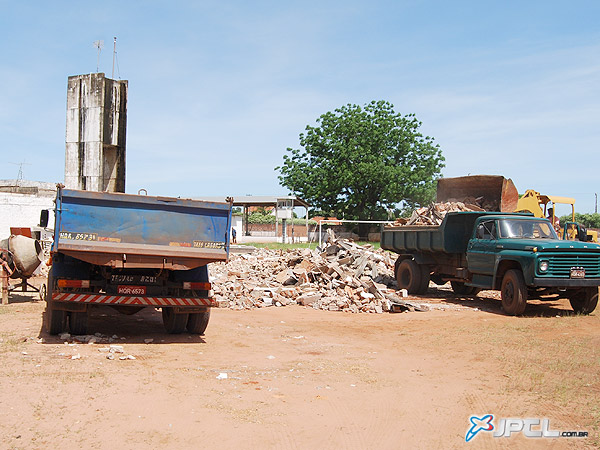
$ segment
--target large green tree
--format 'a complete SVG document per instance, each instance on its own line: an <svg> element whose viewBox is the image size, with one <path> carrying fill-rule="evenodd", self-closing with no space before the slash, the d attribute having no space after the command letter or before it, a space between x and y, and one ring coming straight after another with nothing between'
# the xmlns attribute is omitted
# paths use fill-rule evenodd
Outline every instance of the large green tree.
<svg viewBox="0 0 600 450"><path fill-rule="evenodd" d="M435 198L435 181L441 174L444 159L434 139L419 132L421 124L412 113L404 116L395 112L393 105L385 101L373 101L362 106L349 104L320 116L317 120L317 126L307 126L305 132L300 134L300 149L288 148L282 166L276 168L280 173L280 183L326 214L353 220L379 220L388 218L387 212L402 202L409 207L426 204Z"/></svg>

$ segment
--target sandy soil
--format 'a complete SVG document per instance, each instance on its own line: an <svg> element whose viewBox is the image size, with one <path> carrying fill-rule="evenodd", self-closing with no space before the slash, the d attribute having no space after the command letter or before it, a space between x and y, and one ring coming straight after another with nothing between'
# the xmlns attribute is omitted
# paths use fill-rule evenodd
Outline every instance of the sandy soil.
<svg viewBox="0 0 600 450"><path fill-rule="evenodd" d="M429 297L419 299L433 306L432 311L395 314L350 314L320 311L297 306L239 311L215 309L205 336L164 334L160 313L149 309L128 317L107 309L96 309L90 320L90 328L101 335L94 344L49 336L41 331L44 302L34 301L34 295L14 294L10 305L0 306L0 448L31 449L245 448L310 449L487 448L594 448L598 443L600 383L600 313L585 317L570 314L567 301L529 305L525 318L503 316L496 293L484 292L481 299L454 299L445 292L430 289ZM590 439L527 439L520 435L497 439L483 431L468 443L464 442L470 416L489 414L499 418L549 418L551 430L588 430ZM124 353L111 354L104 351L110 344L123 346ZM131 355L136 359L119 359Z"/></svg>

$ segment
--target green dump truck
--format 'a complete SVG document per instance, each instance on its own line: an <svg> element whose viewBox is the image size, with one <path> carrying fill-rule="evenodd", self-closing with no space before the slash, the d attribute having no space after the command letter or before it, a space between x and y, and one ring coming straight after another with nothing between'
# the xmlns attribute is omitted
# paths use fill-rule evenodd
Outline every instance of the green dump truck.
<svg viewBox="0 0 600 450"><path fill-rule="evenodd" d="M590 314L598 303L598 287L600 283L600 245L596 243L560 240L549 221L529 214L494 212L456 212L447 214L440 226L423 226L419 225L388 227L381 232L381 247L398 254L395 268L398 286L413 294L423 294L428 288L430 280L439 285L450 282L455 293L461 295L476 295L481 289L500 290L503 308L510 316L523 314L528 299L552 300L559 298L568 298L575 313Z"/></svg>

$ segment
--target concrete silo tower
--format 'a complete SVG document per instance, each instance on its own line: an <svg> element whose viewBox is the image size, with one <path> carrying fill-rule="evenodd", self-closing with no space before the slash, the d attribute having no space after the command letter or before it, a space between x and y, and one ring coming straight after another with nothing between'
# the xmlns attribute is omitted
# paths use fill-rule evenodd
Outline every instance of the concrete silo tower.
<svg viewBox="0 0 600 450"><path fill-rule="evenodd" d="M68 77L66 137L65 172L65 187L75 189L111 192L125 192L126 134L128 81L108 79L103 73L94 73Z"/></svg>

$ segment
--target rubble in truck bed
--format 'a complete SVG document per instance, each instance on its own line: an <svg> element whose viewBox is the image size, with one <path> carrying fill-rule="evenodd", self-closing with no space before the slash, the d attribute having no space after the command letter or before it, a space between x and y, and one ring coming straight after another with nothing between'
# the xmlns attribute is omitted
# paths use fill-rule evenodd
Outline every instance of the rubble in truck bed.
<svg viewBox="0 0 600 450"><path fill-rule="evenodd" d="M429 206L416 209L409 219L403 218L398 218L391 226L420 225L440 225L447 213L452 212L475 211L490 211L495 209L490 209L490 205L483 204L482 199L470 198L463 202L450 202L434 203Z"/></svg>
<svg viewBox="0 0 600 450"><path fill-rule="evenodd" d="M394 276L394 256L381 249L374 250L372 246L361 246L344 239L336 239L332 231L328 229L328 239L323 248L314 250L306 249L280 250L258 249L251 254L234 254L228 263L211 263L210 270L215 299L219 307L235 309L247 309L269 306L282 306L297 304L324 310L334 311L378 313L411 310L427 310L426 306L404 300L407 291L398 290Z"/></svg>

